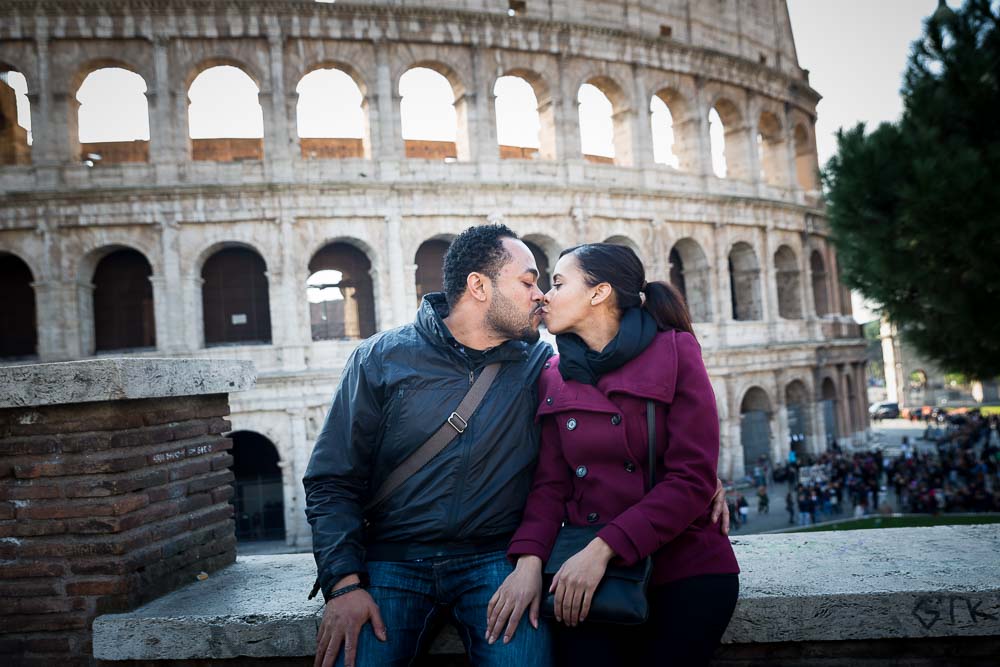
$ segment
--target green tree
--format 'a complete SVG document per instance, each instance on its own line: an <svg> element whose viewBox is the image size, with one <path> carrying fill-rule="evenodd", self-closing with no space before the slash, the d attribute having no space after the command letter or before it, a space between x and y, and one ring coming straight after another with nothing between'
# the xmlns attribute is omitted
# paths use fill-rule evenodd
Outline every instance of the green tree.
<svg viewBox="0 0 1000 667"><path fill-rule="evenodd" d="M942 5L924 24L924 36L912 46L902 89L905 109L898 123L884 123L868 134L863 124L838 132L838 152L822 172L829 205L829 219L844 282L878 304L920 354L938 362L944 368L979 379L1000 375L1000 5L986 0L969 0L956 12Z"/></svg>

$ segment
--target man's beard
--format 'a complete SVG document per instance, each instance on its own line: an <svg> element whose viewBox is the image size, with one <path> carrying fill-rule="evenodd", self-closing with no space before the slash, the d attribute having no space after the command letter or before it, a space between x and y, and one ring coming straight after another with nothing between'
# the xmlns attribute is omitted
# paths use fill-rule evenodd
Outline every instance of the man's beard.
<svg viewBox="0 0 1000 667"><path fill-rule="evenodd" d="M499 336L506 339L523 341L529 343L534 343L538 341L540 336L538 329L532 326L533 315L536 309L532 309L526 321L512 301L504 296L499 290L495 289L490 306L485 315L485 325Z"/></svg>

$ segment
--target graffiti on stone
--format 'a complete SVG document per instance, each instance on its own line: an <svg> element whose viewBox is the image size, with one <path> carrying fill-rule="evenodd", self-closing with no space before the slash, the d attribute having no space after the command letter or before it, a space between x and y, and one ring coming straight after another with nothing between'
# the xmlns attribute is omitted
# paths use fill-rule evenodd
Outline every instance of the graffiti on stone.
<svg viewBox="0 0 1000 667"><path fill-rule="evenodd" d="M916 601L912 610L912 614L920 623L925 630L930 630L938 623L945 620L948 624L953 626L957 623L965 623L967 617L969 622L977 624L983 621L998 621L998 615L981 610L984 600L976 600L963 596L921 596Z"/></svg>

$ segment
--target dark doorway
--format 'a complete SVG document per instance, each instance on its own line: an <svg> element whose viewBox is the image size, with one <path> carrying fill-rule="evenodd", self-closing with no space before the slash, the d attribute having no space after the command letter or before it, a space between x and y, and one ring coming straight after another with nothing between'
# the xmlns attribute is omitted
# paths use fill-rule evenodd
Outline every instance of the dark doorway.
<svg viewBox="0 0 1000 667"><path fill-rule="evenodd" d="M258 343L271 343L271 337L268 288L265 262L257 253L249 249L234 247L218 251L207 260L202 270L203 321L206 345L249 342Z"/></svg>
<svg viewBox="0 0 1000 667"><path fill-rule="evenodd" d="M0 303L3 309L2 326L0 326L0 357L7 358L34 356L37 352L37 332L35 294L32 286L33 278L29 268L20 258L8 253L0 253Z"/></svg>
<svg viewBox="0 0 1000 667"><path fill-rule="evenodd" d="M233 502L235 509L237 540L244 541L285 540L282 479L277 450L269 439L255 432L239 431L229 435L233 441L232 453L234 461L232 468L235 477Z"/></svg>
<svg viewBox="0 0 1000 667"><path fill-rule="evenodd" d="M415 279L418 304L426 294L443 290L443 261L451 241L439 239L432 239L421 244L415 256L416 270Z"/></svg>
<svg viewBox="0 0 1000 667"><path fill-rule="evenodd" d="M103 351L136 348L153 348L156 344L152 285L150 281L152 270L146 258L137 250L123 249L112 252L99 261L93 276L93 304L96 351Z"/></svg>

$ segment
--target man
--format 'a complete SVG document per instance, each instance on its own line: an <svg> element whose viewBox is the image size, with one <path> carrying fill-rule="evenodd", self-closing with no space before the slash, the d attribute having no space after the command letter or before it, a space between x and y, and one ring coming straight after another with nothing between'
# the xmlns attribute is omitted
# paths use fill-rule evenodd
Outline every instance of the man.
<svg viewBox="0 0 1000 667"><path fill-rule="evenodd" d="M347 665L404 665L426 648L440 615L450 613L474 665L547 665L550 661L549 634L533 610L529 626L502 643L487 641L487 602L512 570L504 554L510 537L518 525L531 482L539 442L533 418L537 407L536 380L552 349L538 338L542 293L537 286L538 271L531 252L506 225L488 225L469 228L453 241L444 260L444 292L425 296L414 323L375 335L360 345L349 360L304 478L307 516L313 529L313 547L318 569L317 586L327 601L317 640L316 666ZM440 428L488 364L502 365L489 391L454 440L383 500L366 511L365 506L395 468Z"/></svg>

